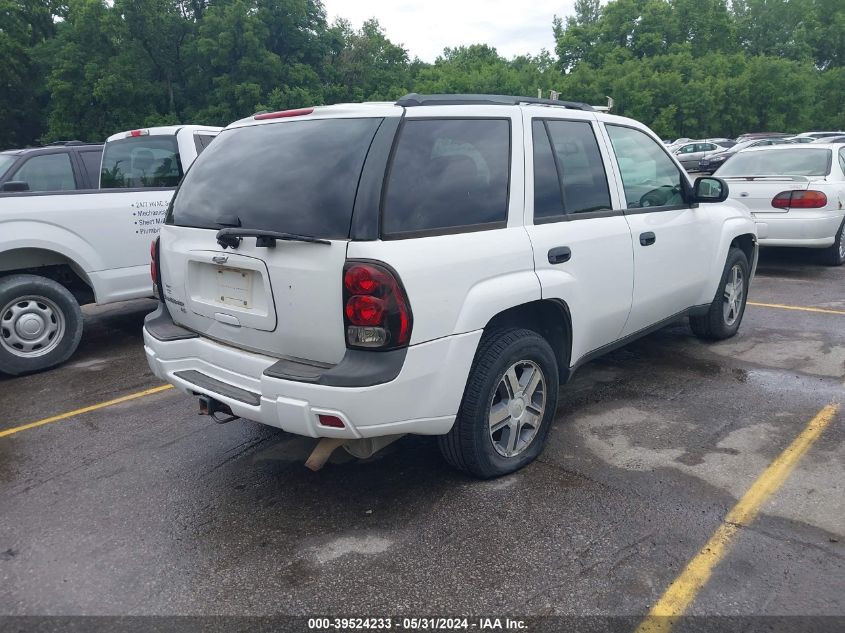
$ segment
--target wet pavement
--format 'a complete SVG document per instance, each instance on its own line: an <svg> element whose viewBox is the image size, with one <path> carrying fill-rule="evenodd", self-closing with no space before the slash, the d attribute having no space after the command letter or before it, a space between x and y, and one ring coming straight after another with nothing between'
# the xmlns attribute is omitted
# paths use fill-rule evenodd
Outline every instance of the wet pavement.
<svg viewBox="0 0 845 633"><path fill-rule="evenodd" d="M321 473L311 473L301 465L313 443L252 422L217 425L197 415L193 399L167 391L0 438L0 614L454 615L643 615L714 532L739 497L827 403L845 401L845 314L808 312L749 305L738 337L718 344L702 344L680 323L586 365L562 391L554 428L542 458L518 474L480 483L449 470L430 438L406 437L366 463L338 456ZM689 613L707 615L845 615L845 415L841 412L750 527L742 529L735 544L691 606ZM0 380L0 430L159 385L144 359L139 326L154 303L143 301L86 310L86 333L74 360L50 373ZM801 251L764 251L750 301L845 311L845 270L822 267Z"/></svg>

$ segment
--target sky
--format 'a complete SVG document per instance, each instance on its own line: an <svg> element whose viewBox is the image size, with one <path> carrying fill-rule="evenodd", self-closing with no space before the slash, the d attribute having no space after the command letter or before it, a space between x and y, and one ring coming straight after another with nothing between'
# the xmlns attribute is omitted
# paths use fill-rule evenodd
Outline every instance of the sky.
<svg viewBox="0 0 845 633"><path fill-rule="evenodd" d="M412 59L415 55L424 61L431 62L447 47L481 43L492 45L505 57L528 53L535 54L544 48L554 52L552 22L555 14L564 17L572 13L573 0L524 0L517 2L510 0L323 0L330 23L339 16L348 20L358 29L364 20L375 16L392 42L404 45Z"/></svg>

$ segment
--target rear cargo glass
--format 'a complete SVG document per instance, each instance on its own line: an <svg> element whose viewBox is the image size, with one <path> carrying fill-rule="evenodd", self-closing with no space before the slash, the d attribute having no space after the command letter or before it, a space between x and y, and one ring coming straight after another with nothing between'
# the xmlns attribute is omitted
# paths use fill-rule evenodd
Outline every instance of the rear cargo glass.
<svg viewBox="0 0 845 633"><path fill-rule="evenodd" d="M213 228L238 223L243 228L295 233L330 239L346 239L349 235L354 201L361 172L370 144L382 120L378 118L354 118L293 121L231 129L220 134L197 159L175 197L168 223L186 227Z"/></svg>
<svg viewBox="0 0 845 633"><path fill-rule="evenodd" d="M743 152L737 154L720 169L715 174L721 177L766 176L827 176L830 172L832 153L827 149L784 148L775 150Z"/></svg>

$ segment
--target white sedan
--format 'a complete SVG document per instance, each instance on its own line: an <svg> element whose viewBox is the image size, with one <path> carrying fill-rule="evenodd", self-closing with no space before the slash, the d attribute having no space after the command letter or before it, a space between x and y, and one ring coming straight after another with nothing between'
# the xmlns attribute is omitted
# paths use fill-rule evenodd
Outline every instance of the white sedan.
<svg viewBox="0 0 845 633"><path fill-rule="evenodd" d="M811 143L800 145L776 145L745 150L736 155L713 174L729 182L729 197L745 204L756 218L760 246L788 246L824 249L824 262L837 267L845 262L845 146L834 144Z"/></svg>

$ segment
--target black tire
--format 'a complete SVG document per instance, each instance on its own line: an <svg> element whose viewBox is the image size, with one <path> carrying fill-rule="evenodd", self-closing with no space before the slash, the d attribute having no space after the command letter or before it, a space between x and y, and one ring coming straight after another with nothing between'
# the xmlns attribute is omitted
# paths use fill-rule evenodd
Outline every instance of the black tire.
<svg viewBox="0 0 845 633"><path fill-rule="evenodd" d="M12 375L18 375L50 368L67 360L77 348L82 335L83 321L80 306L70 291L56 281L35 275L18 274L0 278L0 372ZM47 309L36 314L47 331L53 327L49 324L60 324L50 338L38 349L26 350L13 338L13 324L22 322L24 318L12 311L16 305L20 308L30 305ZM34 327L40 322L32 321ZM48 302L38 302L39 298Z"/></svg>
<svg viewBox="0 0 845 633"><path fill-rule="evenodd" d="M485 334L480 343L471 368L456 422L449 433L438 438L439 448L446 461L455 468L482 479L497 477L516 471L534 460L541 452L552 423L557 405L559 384L558 377L559 372L554 352L547 341L537 333L528 329L509 328L496 330ZM539 368L543 381L544 406L542 415L534 415L539 421L532 439L525 442L525 446L519 453L509 457L497 452L490 430L490 411L506 372L519 362L525 362L532 372ZM521 432L517 431L514 436L519 438Z"/></svg>
<svg viewBox="0 0 845 633"><path fill-rule="evenodd" d="M749 264L743 250L732 246L729 250L724 270L719 283L716 294L706 314L699 316L689 316L690 326L694 334L703 340L722 340L735 336L740 326L746 306L749 284ZM728 280L735 266L740 266L742 277L742 298L735 319L729 322L724 313L725 291Z"/></svg>
<svg viewBox="0 0 845 633"><path fill-rule="evenodd" d="M843 223L839 227L834 244L823 251L822 260L827 266L842 266L845 262L845 253L843 253L842 245L845 240L845 219L843 219Z"/></svg>

